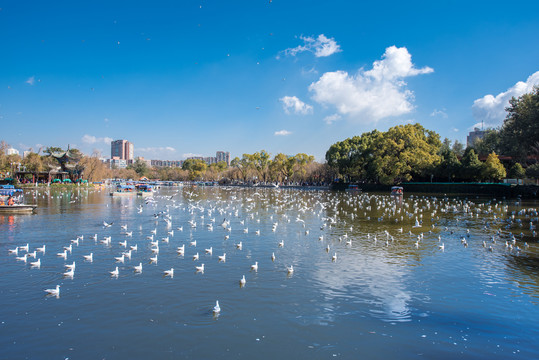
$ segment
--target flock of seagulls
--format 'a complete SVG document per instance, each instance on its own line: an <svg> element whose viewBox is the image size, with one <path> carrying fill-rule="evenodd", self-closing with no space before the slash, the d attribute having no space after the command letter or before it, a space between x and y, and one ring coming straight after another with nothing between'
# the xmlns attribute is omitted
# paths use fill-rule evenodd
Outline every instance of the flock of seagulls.
<svg viewBox="0 0 539 360"><path fill-rule="evenodd" d="M253 236L275 239L274 247L268 246L271 261L276 262L275 250L285 251L285 237L291 236L290 230L279 232L278 228L285 225L294 226L295 231L302 233L306 241L313 240L324 244L323 250L331 257L327 260L335 263L339 260L338 252L345 252L355 244L367 243L388 248L395 245L408 246L413 250L429 247L434 242L441 253L447 251L446 242L456 243L453 239L458 238L465 248L476 240L467 226L471 225L490 234L489 243L481 240L481 245L490 252L505 251L511 254L518 254L530 247L524 239L536 237L535 229L539 218L537 208L523 208L518 211L510 211L507 202L493 200L479 203L457 198L416 197L412 196L404 200L382 195L337 193L319 191L307 192L292 190L268 189L252 191L239 188L219 188L211 199L201 197L199 192L185 188L176 191L174 196L156 196L145 200L145 204L137 206L137 213L141 213L144 208L150 209L151 215L146 215L155 223L145 236L141 227L141 239L133 239L132 224L125 223L120 225L106 220L95 227L108 234L77 235L56 253L56 257L65 260L62 278L75 279L77 258L91 264L94 260L94 252L79 255L77 249L89 238L95 246L102 246L119 250L109 273L110 277L117 278L140 248L149 249L150 257L144 261L157 266L162 244L184 242L175 248L177 256L184 258L187 252L193 252L189 257L195 262L201 261L196 239L177 239L186 225L191 231L191 237L199 229L209 231L215 239L214 246L235 238L243 239L233 243L236 251L242 251L246 240L249 247ZM31 249L30 244L23 244L7 251L18 261L28 263L31 268L40 269L46 258L47 244ZM60 284L54 288L44 290L48 296L60 297ZM143 263L140 258L137 265L129 266L133 273L143 274ZM283 264L284 270L289 277L295 273L294 264ZM195 273L204 275L206 263L194 264ZM173 279L176 271L172 268L162 270L163 277ZM269 219L272 231L265 235L259 228ZM254 261L249 270L254 273L259 272L259 261ZM214 245L204 248L204 255L212 257ZM227 263L227 253L223 252L216 260L220 263ZM246 277L244 273L238 281L241 288L246 287ZM119 229L119 238L113 239L110 230ZM212 313L219 314L221 310L217 301ZM249 236L249 226L257 229ZM219 224L214 226L216 219L223 219ZM373 232L362 231L363 226ZM512 233L520 228L520 234ZM232 226L239 228L233 233ZM178 217L176 210L184 215Z"/></svg>

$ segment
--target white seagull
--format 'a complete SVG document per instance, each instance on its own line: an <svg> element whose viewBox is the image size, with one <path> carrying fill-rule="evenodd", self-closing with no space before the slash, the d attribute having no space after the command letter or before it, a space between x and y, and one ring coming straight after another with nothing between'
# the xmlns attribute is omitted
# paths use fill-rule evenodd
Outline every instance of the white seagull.
<svg viewBox="0 0 539 360"><path fill-rule="evenodd" d="M114 271L112 271L108 272L112 275L110 276L118 277L119 275L119 270L117 266Z"/></svg>
<svg viewBox="0 0 539 360"><path fill-rule="evenodd" d="M40 268L41 262L39 258L36 262L32 262L30 263L31 267L36 268Z"/></svg>
<svg viewBox="0 0 539 360"><path fill-rule="evenodd" d="M213 309L213 313L215 314L219 314L221 310L220 305L219 307L219 303L220 302L216 301L216 304Z"/></svg>
<svg viewBox="0 0 539 360"><path fill-rule="evenodd" d="M164 276L170 276L172 279L174 275L174 269L172 268L169 270L165 270L164 272Z"/></svg>
<svg viewBox="0 0 539 360"><path fill-rule="evenodd" d="M47 294L48 295L59 297L60 291L60 285L56 285L56 288L54 289L46 289L44 290Z"/></svg>

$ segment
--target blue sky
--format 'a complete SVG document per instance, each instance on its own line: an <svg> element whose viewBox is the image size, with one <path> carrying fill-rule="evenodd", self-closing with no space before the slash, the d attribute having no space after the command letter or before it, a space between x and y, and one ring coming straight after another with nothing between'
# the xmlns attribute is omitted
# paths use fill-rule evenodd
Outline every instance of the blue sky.
<svg viewBox="0 0 539 360"><path fill-rule="evenodd" d="M535 1L434 1L401 2L257 0L239 1L0 1L0 137L19 150L43 146L74 146L89 154L95 149L110 157L110 139L127 139L135 144L135 155L151 159L180 160L191 154L210 156L218 150L230 151L233 157L263 149L275 154L309 153L322 161L330 144L375 128L383 131L394 125L417 122L447 138L464 142L467 134L479 121L494 127L503 123L503 110L509 98L530 90L539 80L539 2Z"/></svg>

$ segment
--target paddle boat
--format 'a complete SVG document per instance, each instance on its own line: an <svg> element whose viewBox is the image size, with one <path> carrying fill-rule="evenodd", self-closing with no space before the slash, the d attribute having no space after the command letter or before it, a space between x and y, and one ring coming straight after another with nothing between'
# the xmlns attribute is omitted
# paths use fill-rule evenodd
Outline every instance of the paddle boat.
<svg viewBox="0 0 539 360"><path fill-rule="evenodd" d="M13 185L0 185L0 213L30 213L34 212L38 205L24 204L23 189L15 189Z"/></svg>
<svg viewBox="0 0 539 360"><path fill-rule="evenodd" d="M361 192L361 190L357 184L349 184L345 191L348 192Z"/></svg>
<svg viewBox="0 0 539 360"><path fill-rule="evenodd" d="M132 196L136 194L136 190L134 185L130 185L121 184L117 185L116 190L110 193L111 196Z"/></svg>
<svg viewBox="0 0 539 360"><path fill-rule="evenodd" d="M137 184L136 187L137 191L137 195L140 196L145 197L149 197L153 195L154 190L154 186L147 184Z"/></svg>
<svg viewBox="0 0 539 360"><path fill-rule="evenodd" d="M393 186L391 189L391 195L394 196L403 196L403 187L397 186Z"/></svg>

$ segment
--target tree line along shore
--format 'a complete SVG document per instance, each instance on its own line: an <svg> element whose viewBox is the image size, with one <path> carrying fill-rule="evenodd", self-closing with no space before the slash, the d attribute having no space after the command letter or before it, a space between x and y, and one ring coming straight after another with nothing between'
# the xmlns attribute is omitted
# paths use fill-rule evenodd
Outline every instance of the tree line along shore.
<svg viewBox="0 0 539 360"><path fill-rule="evenodd" d="M397 125L384 132L375 130L337 142L328 149L323 163L315 161L313 156L303 153L288 155L281 153L274 156L264 150L234 158L229 166L224 162L208 165L203 160L189 159L184 162L182 167L150 167L140 158L125 169L111 169L100 160L100 154L81 155L77 166L81 177L91 182L100 181L107 178L137 179L144 177L166 181L217 181L229 183L329 184L334 182L391 185L406 182L499 182L504 178L525 179L529 183L536 183L539 176L539 87L535 87L532 92L511 100L502 127L487 130L484 137L466 148L458 141L452 142L448 139L441 140L439 134L418 124ZM5 151L9 146L3 139L0 144L0 177L13 172L13 164L18 163L25 167L27 174L49 171L57 168L58 164L52 154L63 149L49 146L42 154L31 152L21 159L19 155L6 155ZM73 153L81 153L76 149L69 149Z"/></svg>

